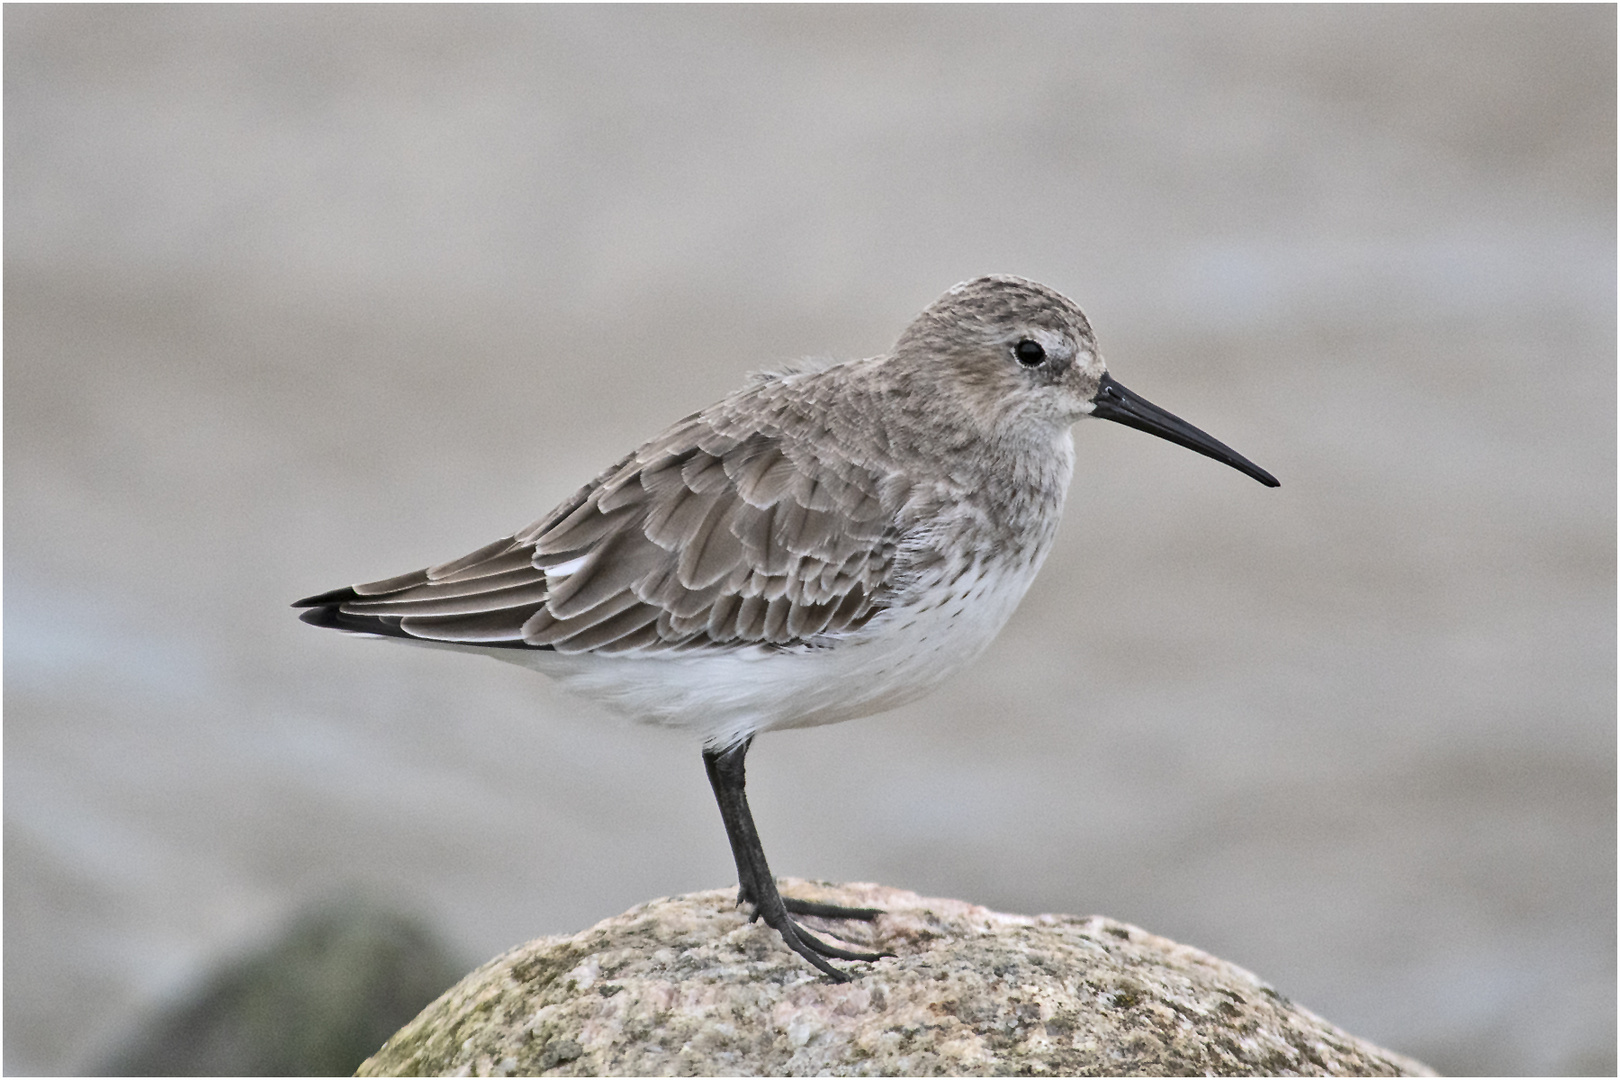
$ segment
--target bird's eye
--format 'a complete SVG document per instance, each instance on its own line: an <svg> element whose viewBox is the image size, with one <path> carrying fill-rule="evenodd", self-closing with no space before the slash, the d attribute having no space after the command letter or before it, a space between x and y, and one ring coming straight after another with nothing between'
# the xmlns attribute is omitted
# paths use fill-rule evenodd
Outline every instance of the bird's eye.
<svg viewBox="0 0 1620 1080"><path fill-rule="evenodd" d="M1014 348L1014 354L1018 362L1025 367L1031 367L1039 366L1046 358L1045 350L1039 343L1029 339L1023 339L1018 342Z"/></svg>

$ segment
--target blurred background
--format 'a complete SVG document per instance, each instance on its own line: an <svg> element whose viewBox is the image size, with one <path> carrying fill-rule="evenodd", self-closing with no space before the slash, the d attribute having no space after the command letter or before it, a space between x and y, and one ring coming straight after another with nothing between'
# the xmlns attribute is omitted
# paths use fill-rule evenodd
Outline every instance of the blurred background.
<svg viewBox="0 0 1620 1080"><path fill-rule="evenodd" d="M300 921L349 897L399 915L455 959L440 983L526 938L573 932L655 896L727 885L735 873L694 742L625 725L514 666L338 636L297 622L292 599L452 558L529 523L623 451L776 361L883 352L914 314L957 280L1002 271L1047 281L1087 310L1116 376L1278 474L1280 490L1118 425L1078 425L1079 464L1056 553L992 652L943 693L880 718L762 738L750 758L750 794L775 869L783 875L874 881L1020 912L1105 913L1225 957L1351 1032L1457 1073L1615 1072L1616 10L1594 7L7 7L5 14L4 1068L9 1073L109 1069Z"/></svg>

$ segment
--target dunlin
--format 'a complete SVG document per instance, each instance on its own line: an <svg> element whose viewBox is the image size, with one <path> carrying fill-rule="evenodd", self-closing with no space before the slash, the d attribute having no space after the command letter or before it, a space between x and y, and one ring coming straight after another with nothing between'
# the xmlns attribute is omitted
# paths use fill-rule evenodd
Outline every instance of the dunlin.
<svg viewBox="0 0 1620 1080"><path fill-rule="evenodd" d="M873 961L882 955L840 948L815 937L791 916L871 920L880 912L783 898L768 866L745 796L744 758L754 736L769 730L833 723L875 713L918 698L984 650L1010 617L1052 546L1075 459L1070 427L1083 416L1107 419L1171 440L1275 487L1277 479L1213 438L1124 388L1108 374L1087 319L1073 302L1045 285L996 275L956 285L915 319L886 355L843 363L803 365L764 375L625 455L535 524L458 559L400 576L331 591L297 602L313 625L482 653L535 668L572 690L638 720L690 729L702 737L704 762L737 863L740 897L800 955L836 981L850 977L827 959Z"/></svg>

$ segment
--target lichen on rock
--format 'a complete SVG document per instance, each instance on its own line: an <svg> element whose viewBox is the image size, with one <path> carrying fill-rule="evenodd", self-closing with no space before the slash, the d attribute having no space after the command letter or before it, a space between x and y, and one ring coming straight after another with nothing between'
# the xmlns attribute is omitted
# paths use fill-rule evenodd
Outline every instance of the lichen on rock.
<svg viewBox="0 0 1620 1080"><path fill-rule="evenodd" d="M486 963L429 1006L361 1067L359 1075L455 1074L460 1075L1433 1075L1424 1065L1357 1039L1291 1002L1249 972L1189 947L1103 917L1021 916L879 886L785 881L785 891L802 898L886 910L873 924L804 921L855 946L897 954L874 963L850 965L858 978L838 985L818 974L736 906L734 891L720 890L655 900L573 936L537 939Z"/></svg>

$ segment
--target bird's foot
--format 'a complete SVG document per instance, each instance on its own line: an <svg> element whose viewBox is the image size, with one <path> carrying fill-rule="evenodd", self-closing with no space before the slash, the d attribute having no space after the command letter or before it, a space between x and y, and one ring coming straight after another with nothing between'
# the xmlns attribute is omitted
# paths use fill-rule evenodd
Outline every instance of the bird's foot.
<svg viewBox="0 0 1620 1080"><path fill-rule="evenodd" d="M888 952L868 952L842 948L822 940L792 918L790 913L825 918L871 921L884 912L878 909L849 907L786 898L774 889L763 902L745 894L739 896L739 902L749 904L754 908L750 920L758 919L779 933L787 946L836 982L850 981L852 975L833 966L826 958L870 962L896 955Z"/></svg>

